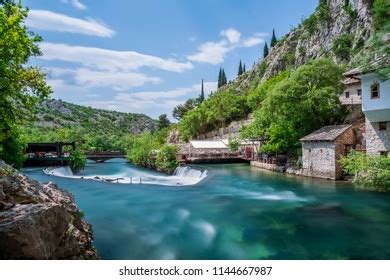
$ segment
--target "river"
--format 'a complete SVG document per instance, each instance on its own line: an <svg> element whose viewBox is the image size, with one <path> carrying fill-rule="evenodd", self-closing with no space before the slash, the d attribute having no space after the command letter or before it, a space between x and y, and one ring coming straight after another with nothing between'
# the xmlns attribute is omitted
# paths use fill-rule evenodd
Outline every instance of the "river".
<svg viewBox="0 0 390 280"><path fill-rule="evenodd" d="M80 178L59 170L55 176L44 173L42 169L29 169L24 172L40 182L52 181L74 194L78 205L85 214L85 219L93 225L96 246L103 259L390 259L390 195L355 190L350 184L296 177L262 170L243 164L197 165L190 169L179 169L175 177L167 177L156 172L140 168L118 159L103 163L88 163ZM103 181L124 178L116 183Z"/></svg>

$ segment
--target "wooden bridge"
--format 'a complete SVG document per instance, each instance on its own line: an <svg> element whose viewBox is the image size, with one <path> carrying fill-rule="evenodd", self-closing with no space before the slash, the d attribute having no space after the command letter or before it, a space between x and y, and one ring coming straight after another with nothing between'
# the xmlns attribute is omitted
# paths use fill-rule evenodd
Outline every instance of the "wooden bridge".
<svg viewBox="0 0 390 280"><path fill-rule="evenodd" d="M104 162L111 159L118 158L126 158L126 154L125 154L121 152L87 152L85 155L87 159L92 160L98 162Z"/></svg>

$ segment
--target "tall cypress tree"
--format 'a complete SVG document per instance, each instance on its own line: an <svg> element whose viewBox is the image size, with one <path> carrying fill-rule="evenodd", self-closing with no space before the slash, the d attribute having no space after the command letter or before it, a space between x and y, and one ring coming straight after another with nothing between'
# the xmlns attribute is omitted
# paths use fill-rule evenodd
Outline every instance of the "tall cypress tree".
<svg viewBox="0 0 390 280"><path fill-rule="evenodd" d="M273 48L277 43L278 42L275 34L275 30L273 28L273 32L271 42L271 48Z"/></svg>
<svg viewBox="0 0 390 280"><path fill-rule="evenodd" d="M264 46L263 57L266 58L268 56L269 52L267 41Z"/></svg>
<svg viewBox="0 0 390 280"><path fill-rule="evenodd" d="M244 62L243 67L243 73L247 72L246 71L246 66Z"/></svg>
<svg viewBox="0 0 390 280"><path fill-rule="evenodd" d="M199 98L199 103L202 103L203 102L205 98L204 93L204 82L202 78L201 88L201 92Z"/></svg>
<svg viewBox="0 0 390 280"><path fill-rule="evenodd" d="M222 85L222 70L220 67L218 77L218 87L219 89Z"/></svg>
<svg viewBox="0 0 390 280"><path fill-rule="evenodd" d="M238 71L238 76L241 76L243 73L243 69L241 60L240 59Z"/></svg>
<svg viewBox="0 0 390 280"><path fill-rule="evenodd" d="M222 76L221 83L222 81L222 86L227 84L227 80L224 69L222 69Z"/></svg>

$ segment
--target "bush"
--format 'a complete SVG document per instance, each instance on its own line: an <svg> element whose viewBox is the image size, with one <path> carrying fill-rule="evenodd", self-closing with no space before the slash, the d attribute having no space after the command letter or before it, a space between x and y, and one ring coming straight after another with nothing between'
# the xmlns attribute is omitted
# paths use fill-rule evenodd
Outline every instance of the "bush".
<svg viewBox="0 0 390 280"><path fill-rule="evenodd" d="M76 150L72 152L69 159L70 159L70 166L73 172L77 173L78 172L84 168L86 164L86 157L83 152L80 151L80 150Z"/></svg>
<svg viewBox="0 0 390 280"><path fill-rule="evenodd" d="M176 157L177 155L177 147L173 145L164 144L161 148L157 153L156 161L155 163L156 169L160 171L168 174L172 174L178 165L178 162Z"/></svg>
<svg viewBox="0 0 390 280"><path fill-rule="evenodd" d="M352 52L353 40L353 35L351 34L345 34L340 36L333 41L332 51L339 59L344 60L349 60Z"/></svg>
<svg viewBox="0 0 390 280"><path fill-rule="evenodd" d="M390 12L390 1L388 0L375 0L373 6L373 16L375 28L378 30L382 30L385 26L389 24Z"/></svg>
<svg viewBox="0 0 390 280"><path fill-rule="evenodd" d="M390 192L390 157L368 155L364 153L358 152L352 150L347 157L342 157L340 161L343 167L344 172L354 176L354 182L360 187L369 190L373 190L381 192Z"/></svg>
<svg viewBox="0 0 390 280"><path fill-rule="evenodd" d="M231 138L230 138L228 142L228 144L229 150L234 152L238 151L240 147L240 143L239 140Z"/></svg>

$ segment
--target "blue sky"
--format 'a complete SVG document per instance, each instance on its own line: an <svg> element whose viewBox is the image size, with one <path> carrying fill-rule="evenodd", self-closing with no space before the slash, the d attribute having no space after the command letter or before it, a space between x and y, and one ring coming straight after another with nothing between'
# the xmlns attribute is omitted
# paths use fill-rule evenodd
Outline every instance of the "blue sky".
<svg viewBox="0 0 390 280"><path fill-rule="evenodd" d="M28 27L43 37L45 41L40 45L44 55L31 62L45 68L54 91L53 97L78 104L99 108L128 112L143 113L155 117L166 112L170 117L173 107L199 94L201 78L205 81L206 94L215 89L219 67L223 67L229 80L236 78L238 64L240 59L245 63L248 70L262 55L264 41L268 41L274 27L278 37L284 35L303 18L311 14L315 8L318 0L233 0L200 0L196 1L184 0L144 0L140 1L118 0L105 1L87 0L25 0L24 4L31 9L27 22Z"/></svg>

